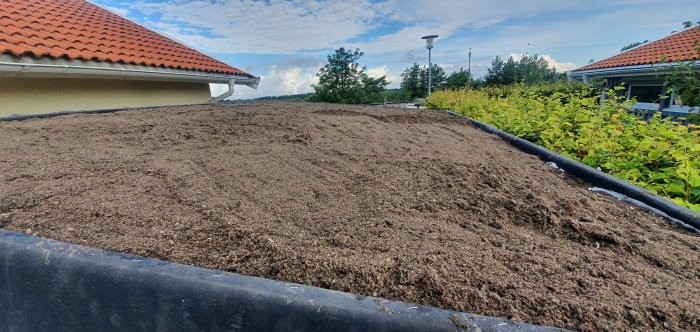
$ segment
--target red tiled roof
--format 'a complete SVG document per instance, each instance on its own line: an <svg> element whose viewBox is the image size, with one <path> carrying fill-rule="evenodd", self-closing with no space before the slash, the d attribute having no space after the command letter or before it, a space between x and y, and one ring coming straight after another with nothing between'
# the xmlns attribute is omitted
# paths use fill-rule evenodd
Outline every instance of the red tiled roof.
<svg viewBox="0 0 700 332"><path fill-rule="evenodd" d="M0 0L0 54L9 53L17 56L30 55L38 58L45 57L56 59L82 60L140 65L215 73L252 76L244 72L154 32L84 0Z"/></svg>
<svg viewBox="0 0 700 332"><path fill-rule="evenodd" d="M696 45L695 41L700 40L700 29L696 26L653 42L637 47L601 61L596 62L575 70L580 71L626 66L661 63L662 57L665 57L667 61L686 61L698 59L698 54L696 50L700 45Z"/></svg>

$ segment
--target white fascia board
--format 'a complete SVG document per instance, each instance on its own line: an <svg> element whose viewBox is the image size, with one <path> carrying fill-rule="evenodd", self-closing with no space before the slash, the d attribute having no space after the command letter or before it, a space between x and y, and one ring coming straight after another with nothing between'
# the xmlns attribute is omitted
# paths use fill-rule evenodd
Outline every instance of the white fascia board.
<svg viewBox="0 0 700 332"><path fill-rule="evenodd" d="M651 64L615 67L598 69L594 69L582 71L573 71L570 76L579 77L587 76L588 78L597 77L608 77L615 76L613 77L636 76L649 76L667 73L672 68L678 66L678 62L672 62L668 63ZM693 61L685 61L684 63L690 65L695 70L700 70L700 63Z"/></svg>
<svg viewBox="0 0 700 332"><path fill-rule="evenodd" d="M211 83L220 83L227 84L234 78L236 85L246 85L256 89L260 78L240 75L223 74L195 71L153 67L149 66L119 64L74 60L35 59L27 57L14 57L0 54L0 77L83 78L164 81Z"/></svg>

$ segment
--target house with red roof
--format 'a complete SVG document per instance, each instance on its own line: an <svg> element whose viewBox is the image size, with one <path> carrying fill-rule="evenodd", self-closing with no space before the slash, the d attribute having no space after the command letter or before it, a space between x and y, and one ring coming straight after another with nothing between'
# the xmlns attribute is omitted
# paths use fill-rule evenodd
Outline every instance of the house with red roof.
<svg viewBox="0 0 700 332"><path fill-rule="evenodd" d="M694 71L700 73L700 51L700 27L694 26L653 42L646 43L601 61L595 62L569 73L570 77L579 78L583 80L585 84L589 84L589 80L596 79L604 79L607 88L624 85L626 89L621 91L628 98L636 97L637 103L635 109L679 113L686 113L693 109L684 104L671 88L671 98L660 98L668 93L664 84L669 71L681 63L685 63Z"/></svg>
<svg viewBox="0 0 700 332"><path fill-rule="evenodd" d="M213 58L91 3L83 0L1 0L0 5L0 116L43 113L71 110L88 110L171 105L198 104L219 101L231 96L235 84L257 88L259 78ZM209 83L229 84L229 91L212 99Z"/></svg>

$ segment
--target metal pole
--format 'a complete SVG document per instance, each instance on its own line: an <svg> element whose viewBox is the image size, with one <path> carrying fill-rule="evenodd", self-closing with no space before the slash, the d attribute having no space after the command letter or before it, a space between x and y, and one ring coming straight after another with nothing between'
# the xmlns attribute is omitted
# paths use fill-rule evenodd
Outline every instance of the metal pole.
<svg viewBox="0 0 700 332"><path fill-rule="evenodd" d="M431 94L432 84L432 76L431 72L432 68L431 55L431 48L429 48L429 59L428 78L428 96L432 95Z"/></svg>
<svg viewBox="0 0 700 332"><path fill-rule="evenodd" d="M431 50L433 47L433 39L438 37L438 35L427 35L420 38L426 40L426 48L428 49L429 53L428 79L428 96L432 95L431 94L432 86L432 65L431 54Z"/></svg>
<svg viewBox="0 0 700 332"><path fill-rule="evenodd" d="M468 65L468 70L469 74L471 74L470 67L471 59L472 51L471 53L471 48L469 48L469 52L468 54L469 58Z"/></svg>

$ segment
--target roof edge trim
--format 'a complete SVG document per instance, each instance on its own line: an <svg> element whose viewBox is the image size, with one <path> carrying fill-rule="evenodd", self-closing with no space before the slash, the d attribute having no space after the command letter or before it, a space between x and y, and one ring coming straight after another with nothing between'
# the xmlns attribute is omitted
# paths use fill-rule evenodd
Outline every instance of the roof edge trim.
<svg viewBox="0 0 700 332"><path fill-rule="evenodd" d="M668 70L673 67L677 67L680 62L670 62L668 63L660 63L639 65L625 66L612 67L579 71L575 70L570 72L572 76L586 76L590 77L603 76L609 74L644 74L648 75L653 74L660 74ZM700 62L694 60L692 61L683 61L681 63L690 65L693 69L700 70Z"/></svg>
<svg viewBox="0 0 700 332"><path fill-rule="evenodd" d="M26 60L24 61L3 61L8 59L0 57L0 76L25 77L67 77L102 78L166 81L197 82L208 83L228 83L231 79L235 79L237 85L245 85L256 88L260 79L256 77L250 77L241 75L225 74L151 67L147 66L106 64L99 62L91 62L71 60L63 60L41 59L43 60L15 58L15 60Z"/></svg>

